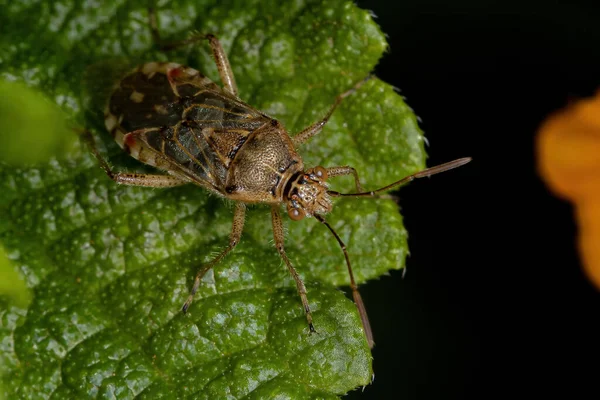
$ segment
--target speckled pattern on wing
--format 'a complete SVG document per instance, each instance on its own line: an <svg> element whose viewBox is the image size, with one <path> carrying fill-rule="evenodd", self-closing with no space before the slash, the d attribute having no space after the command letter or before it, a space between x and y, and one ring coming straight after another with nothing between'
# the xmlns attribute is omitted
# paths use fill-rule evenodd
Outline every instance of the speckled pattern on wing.
<svg viewBox="0 0 600 400"><path fill-rule="evenodd" d="M173 63L154 63L143 64L123 79L112 94L105 115L106 126L119 145L140 161L152 165L221 193L225 184L229 165L246 140L249 134L269 122L269 118L224 91L217 85L194 69Z"/></svg>

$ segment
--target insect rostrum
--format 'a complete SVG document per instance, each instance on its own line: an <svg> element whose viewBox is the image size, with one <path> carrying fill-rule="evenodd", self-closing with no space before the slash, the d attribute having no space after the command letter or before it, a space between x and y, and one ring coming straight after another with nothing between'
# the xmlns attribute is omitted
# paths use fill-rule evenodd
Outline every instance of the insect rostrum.
<svg viewBox="0 0 600 400"><path fill-rule="evenodd" d="M246 204L258 203L270 206L275 245L294 280L301 299L310 331L315 332L305 286L285 252L283 226L279 207L286 206L288 216L296 222L306 217L313 217L327 226L340 246L346 261L353 297L361 318L365 334L370 347L374 344L366 310L357 288L345 244L324 218L333 208L332 198L342 196L365 197L378 197L380 193L397 187L412 180L448 170L470 162L469 158L460 159L416 173L375 191L363 192L357 171L350 166L316 167L306 168L295 148L320 132L342 100L360 87L366 80L362 81L346 92L339 95L324 117L291 137L281 123L240 100L234 77L228 59L217 38L211 34L199 38L208 40L223 84L223 89L193 68L174 63L151 62L139 66L117 84L105 111L105 125L118 144L133 157L167 173L154 175L114 172L100 155L91 136L87 136L93 152L110 178L121 184L152 187L169 187L193 183L223 197L235 201L233 223L228 246L197 273L191 292L183 307L184 313L188 309L204 275L234 249L241 239L245 218ZM329 190L327 179L350 174L355 180L356 193L344 194Z"/></svg>

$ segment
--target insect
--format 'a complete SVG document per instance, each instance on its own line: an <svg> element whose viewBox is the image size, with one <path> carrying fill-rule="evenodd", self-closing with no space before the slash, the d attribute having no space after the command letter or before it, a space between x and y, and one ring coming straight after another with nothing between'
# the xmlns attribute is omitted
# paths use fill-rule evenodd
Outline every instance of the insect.
<svg viewBox="0 0 600 400"><path fill-rule="evenodd" d="M280 208L284 204L289 217L295 222L307 217L313 217L328 228L340 246L346 262L353 298L358 310L369 346L373 348L374 342L366 310L354 278L346 246L324 216L333 209L332 198L345 196L360 197L376 197L384 192L418 178L425 177L467 164L471 158L464 158L424 170L374 191L363 191L356 170L350 166L343 166L306 168L295 148L321 131L341 101L360 87L365 80L338 96L324 117L291 137L281 123L247 104L239 98L236 82L227 57L218 39L212 34L194 37L209 42L223 86L222 88L193 68L170 62L151 62L139 66L116 85L105 111L105 125L121 148L138 160L166 172L166 174L136 174L113 171L98 151L90 134L87 135L93 153L108 176L118 184L152 187L171 187L192 183L235 202L232 228L227 247L198 271L189 296L183 306L183 313L187 311L204 275L234 249L241 239L245 219L246 205L258 203L270 206L275 246L293 278L300 297L310 332L315 332L305 285L287 256L284 246L284 232ZM350 174L355 180L356 193L341 193L329 190L327 179ZM151 23L155 40L160 40L152 12Z"/></svg>

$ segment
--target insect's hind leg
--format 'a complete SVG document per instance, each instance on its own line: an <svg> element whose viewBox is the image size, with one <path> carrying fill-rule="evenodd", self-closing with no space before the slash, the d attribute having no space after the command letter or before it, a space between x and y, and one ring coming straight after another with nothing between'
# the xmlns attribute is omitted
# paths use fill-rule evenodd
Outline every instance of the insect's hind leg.
<svg viewBox="0 0 600 400"><path fill-rule="evenodd" d="M216 65L225 90L237 97L238 97L238 88L228 58L217 37L211 34L198 34L184 40L174 42L166 43L162 41L158 27L156 13L154 9L150 7L149 12L149 21L153 39L163 51L167 51L203 40L208 40L212 51L214 60Z"/></svg>
<svg viewBox="0 0 600 400"><path fill-rule="evenodd" d="M186 313L192 302L193 298L199 287L201 280L205 274L217 264L229 253L235 248L240 241L243 230L245 219L245 215L246 207L245 203L237 202L235 207L233 221L232 231L231 231L229 244L222 252L201 268L196 275L192 289L187 299L182 308L182 312Z"/></svg>
<svg viewBox="0 0 600 400"><path fill-rule="evenodd" d="M272 206L271 210L273 230L276 247L281 257L284 261L296 284L297 290L302 302L309 328L311 333L316 333L313 323L312 315L306 293L306 289L304 283L291 263L285 252L284 245L284 233L282 221L278 206Z"/></svg>
<svg viewBox="0 0 600 400"><path fill-rule="evenodd" d="M97 148L95 140L92 134L89 130L84 130L82 131L78 131L81 139L86 142L95 157L98 161L102 169L105 171L109 178L119 184L134 186L138 186L153 187L157 188L162 187L171 187L183 185L189 182L180 179L170 175L146 174L116 172L110 167L108 163L100 153Z"/></svg>

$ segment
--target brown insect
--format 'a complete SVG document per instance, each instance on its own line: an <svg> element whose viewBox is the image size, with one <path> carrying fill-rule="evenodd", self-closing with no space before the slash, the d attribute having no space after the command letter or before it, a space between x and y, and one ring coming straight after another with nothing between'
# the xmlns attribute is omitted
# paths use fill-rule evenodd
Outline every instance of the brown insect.
<svg viewBox="0 0 600 400"><path fill-rule="evenodd" d="M372 191L363 191L356 170L350 166L320 167L306 169L296 147L320 132L342 100L356 90L365 80L338 97L323 118L291 137L281 123L243 102L238 96L238 89L227 57L217 38L212 35L203 35L177 44L185 44L201 39L208 39L223 85L223 89L196 70L179 64L151 62L141 65L119 82L111 95L105 114L105 125L118 144L135 159L166 171L167 175L114 172L99 153L90 134L86 135L94 154L109 177L119 184L152 187L171 187L191 183L203 187L220 196L235 201L233 224L228 246L197 272L191 292L183 307L183 312L187 311L204 275L234 249L241 239L245 218L246 204L259 203L271 206L272 224L276 248L295 281L304 309L310 332L315 332L305 286L285 252L284 245L284 232L280 210L281 204L286 206L288 216L296 222L306 217L314 217L329 229L341 247L346 261L354 301L358 309L370 348L374 343L366 310L355 282L345 244L323 216L332 210L332 197L350 196L357 197L376 197L381 193L418 178L425 177L466 164L471 158L463 158L413 174L382 188ZM355 181L357 193L343 194L328 189L327 179L351 174ZM160 40L152 12L151 23L155 40Z"/></svg>

